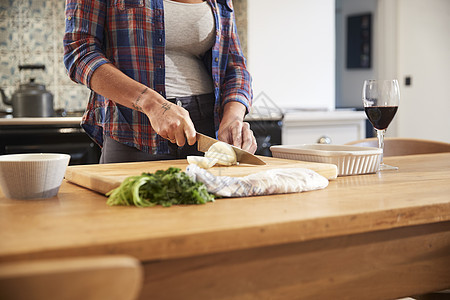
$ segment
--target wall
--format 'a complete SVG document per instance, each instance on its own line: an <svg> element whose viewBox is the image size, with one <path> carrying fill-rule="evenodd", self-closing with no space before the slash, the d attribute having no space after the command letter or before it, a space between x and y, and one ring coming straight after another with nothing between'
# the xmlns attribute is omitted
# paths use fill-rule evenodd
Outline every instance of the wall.
<svg viewBox="0 0 450 300"><path fill-rule="evenodd" d="M30 77L35 77L38 83L45 84L47 89L54 95L54 108L65 108L70 111L84 109L90 91L86 87L73 83L66 74L63 62L63 49L62 42L64 31L64 10L65 0L32 0L26 1L0 0L0 87L4 89L9 98L18 87L20 83L26 83ZM44 64L46 68L45 72L39 71L19 71L18 64ZM0 108L5 108L2 102Z"/></svg>
<svg viewBox="0 0 450 300"><path fill-rule="evenodd" d="M377 55L375 47L376 43L374 36L377 34L375 25L377 0L336 0L336 107L352 107L363 108L361 94L363 83L365 79L372 79L377 77ZM369 69L346 69L346 52L347 32L346 21L348 16L363 13L372 13L372 67Z"/></svg>
<svg viewBox="0 0 450 300"><path fill-rule="evenodd" d="M20 83L26 83L30 77L35 77L38 83L45 84L47 89L54 95L54 105L56 109L63 108L69 111L84 110L90 91L84 86L73 83L66 74L63 62L63 48L62 41L65 27L64 14L65 0L0 0L0 88L4 89L9 98L18 87ZM239 33L244 51L246 51L247 20L246 16L247 0L233 0L235 7ZM45 72L39 71L19 71L18 66L22 64L44 64L46 68ZM0 100L0 109L7 108Z"/></svg>
<svg viewBox="0 0 450 300"><path fill-rule="evenodd" d="M440 140L450 143L450 96L449 89L450 75L449 71L450 63L450 1L446 0L399 0L398 5L398 44L397 55L398 59L397 68L398 77L401 81L401 89L402 95L397 118L397 136ZM403 83L406 76L411 76L412 83L409 87Z"/></svg>
<svg viewBox="0 0 450 300"><path fill-rule="evenodd" d="M264 92L269 98L282 107L312 108L333 109L335 105L335 40L334 36L335 18L335 9L334 0L309 1L305 0L285 0L276 2L272 0L248 0L248 54L249 68L254 80L253 84L255 97Z"/></svg>
<svg viewBox="0 0 450 300"><path fill-rule="evenodd" d="M447 114L450 109L450 97L448 91L448 84L450 77L447 66L450 66L450 37L448 33L450 26L450 0L432 0L428 1L418 0L337 0L337 49L336 88L337 106L360 106L360 92L363 79L368 77L389 78L395 78L399 79L401 95L399 110L387 131L387 136L393 136L431 139L450 142L450 119ZM351 72L344 69L345 56L343 41L343 24L339 25L347 13L374 11L374 38L373 42L374 60L374 69L370 72L364 73L363 71ZM412 86L405 85L405 79L409 75L412 79Z"/></svg>
<svg viewBox="0 0 450 300"><path fill-rule="evenodd" d="M381 75L395 77L399 79L401 94L399 110L387 132L388 136L393 136L428 139L450 142L450 119L448 115L450 108L450 97L448 91L448 84L450 80L448 69L450 65L450 37L448 33L450 26L450 0L432 0L428 1L416 0L378 0L378 13L380 17L380 32L384 32L379 37L379 71ZM410 86L405 85L406 76L413 78Z"/></svg>
<svg viewBox="0 0 450 300"><path fill-rule="evenodd" d="M334 109L334 0L311 1L301 0L283 0L280 5L268 0L234 0L237 24L242 45L248 57L249 67L254 79L255 98L262 92L283 107L319 108ZM65 108L69 110L81 110L85 107L89 93L88 89L69 80L63 65L63 56L62 41L64 30L64 0L29 0L25 1L1 0L0 8L0 87L4 89L9 97L30 76L36 77L38 82L45 84L55 98L55 108ZM45 64L47 71L32 74L28 71L18 72L18 64ZM5 107L0 101L0 109Z"/></svg>
<svg viewBox="0 0 450 300"><path fill-rule="evenodd" d="M236 24L241 45L243 51L245 56L247 56L247 31L248 27L247 20L247 0L233 0L233 5L235 13Z"/></svg>

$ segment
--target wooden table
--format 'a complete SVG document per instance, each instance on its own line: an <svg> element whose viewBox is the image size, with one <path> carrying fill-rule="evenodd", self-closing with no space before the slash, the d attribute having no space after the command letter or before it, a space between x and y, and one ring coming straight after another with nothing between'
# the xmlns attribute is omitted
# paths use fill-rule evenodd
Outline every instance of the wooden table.
<svg viewBox="0 0 450 300"><path fill-rule="evenodd" d="M296 194L219 200L205 205L164 208L108 207L104 196L64 181L57 197L45 200L26 201L10 200L0 194L0 262L45 258L116 254L132 255L142 261L146 273L141 299L386 299L424 293L450 287L450 153L385 158L386 163L399 166L399 170L367 175L340 177L323 190Z"/></svg>

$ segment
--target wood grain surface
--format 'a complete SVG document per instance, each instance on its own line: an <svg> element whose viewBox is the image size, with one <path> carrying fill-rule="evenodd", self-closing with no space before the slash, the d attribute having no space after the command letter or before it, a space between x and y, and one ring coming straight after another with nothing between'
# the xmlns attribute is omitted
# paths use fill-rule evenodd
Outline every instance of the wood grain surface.
<svg viewBox="0 0 450 300"><path fill-rule="evenodd" d="M221 199L205 205L142 208L117 206L111 207L106 204L106 197L97 193L65 181L56 197L40 200L16 200L5 198L0 192L0 262L25 258L50 258L57 256L89 255L111 253L131 255L141 260L150 260L183 257L288 243L431 223L450 221L450 153L386 158L386 162L398 166L399 170L366 175L339 177L322 190L300 193L254 197ZM154 165L164 168L169 167L168 163L161 162ZM108 166L93 165L99 170Z"/></svg>
<svg viewBox="0 0 450 300"><path fill-rule="evenodd" d="M65 179L71 182L97 192L104 194L119 186L122 181L128 176L139 175L145 172L154 172L158 170L164 170L171 166L180 168L182 170L186 170L187 165L187 161L183 159L179 160L150 162L126 163L99 165L68 166L65 176ZM328 179L335 179L337 176L337 166L330 164L309 162L297 161L267 157L260 157L268 164L264 165L256 165L242 164L228 167L216 166L207 170L217 176L244 176L258 172L278 168L307 168L315 171Z"/></svg>
<svg viewBox="0 0 450 300"><path fill-rule="evenodd" d="M182 299L186 300L209 299L221 300L300 299L353 299L370 300L397 299L450 288L450 222L445 222L423 226L415 226L365 234L361 234L260 248L171 260L164 260L144 263L145 276L143 289L139 299L156 299L161 300Z"/></svg>
<svg viewBox="0 0 450 300"><path fill-rule="evenodd" d="M0 264L8 262L111 254L126 255L139 259L144 266L145 276L141 299L176 299L190 295L197 299L324 299L338 298L359 299L393 299L450 287L450 153L385 158L386 163L398 166L399 170L363 175L339 177L322 190L301 193L255 197L221 199L204 205L187 205L165 208L109 207L103 195L65 181L56 197L42 200L19 200L7 199L0 193ZM170 167L167 163L151 163L154 169ZM93 165L99 171L107 166Z"/></svg>

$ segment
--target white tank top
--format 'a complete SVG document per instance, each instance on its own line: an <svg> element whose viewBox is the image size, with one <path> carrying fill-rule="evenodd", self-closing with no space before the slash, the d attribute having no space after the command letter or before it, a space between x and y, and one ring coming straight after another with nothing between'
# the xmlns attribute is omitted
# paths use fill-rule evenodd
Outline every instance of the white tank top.
<svg viewBox="0 0 450 300"><path fill-rule="evenodd" d="M215 39L215 23L213 14L210 6L206 1L196 4L181 3L176 1L164 0L165 40L166 40L165 63L165 72L166 94L166 98L189 96L209 93L213 92L213 81L202 60L203 55L214 45Z"/></svg>

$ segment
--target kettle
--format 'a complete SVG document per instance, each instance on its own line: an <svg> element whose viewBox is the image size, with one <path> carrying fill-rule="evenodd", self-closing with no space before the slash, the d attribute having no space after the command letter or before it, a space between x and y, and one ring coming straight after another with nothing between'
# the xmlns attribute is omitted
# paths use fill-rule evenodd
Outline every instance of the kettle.
<svg viewBox="0 0 450 300"><path fill-rule="evenodd" d="M2 100L6 105L11 105L13 109L13 117L53 117L55 114L53 104L53 96L50 92L46 90L44 85L35 83L35 78L30 78L30 82L20 85L19 89L12 95L11 99L8 100L3 90L0 89ZM45 69L45 66L41 65L25 65L23 66L19 66L19 70L26 69Z"/></svg>

